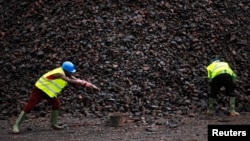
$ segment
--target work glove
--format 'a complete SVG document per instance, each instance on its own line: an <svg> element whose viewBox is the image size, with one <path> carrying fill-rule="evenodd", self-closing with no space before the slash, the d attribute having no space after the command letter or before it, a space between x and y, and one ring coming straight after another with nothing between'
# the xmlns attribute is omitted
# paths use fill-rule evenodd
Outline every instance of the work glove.
<svg viewBox="0 0 250 141"><path fill-rule="evenodd" d="M89 88L90 87L92 87L92 84L84 80L80 80L82 81L79 81L80 86L81 85Z"/></svg>
<svg viewBox="0 0 250 141"><path fill-rule="evenodd" d="M98 91L100 91L100 88L99 88L93 84L92 85L91 87L95 90Z"/></svg>
<svg viewBox="0 0 250 141"><path fill-rule="evenodd" d="M100 89L98 87L91 83L84 80L82 80L78 79L77 82L78 85L84 86L88 88L92 88L99 91Z"/></svg>
<svg viewBox="0 0 250 141"><path fill-rule="evenodd" d="M78 79L76 80L76 84L77 84L81 86L83 86L90 87L91 85L91 84L84 80Z"/></svg>

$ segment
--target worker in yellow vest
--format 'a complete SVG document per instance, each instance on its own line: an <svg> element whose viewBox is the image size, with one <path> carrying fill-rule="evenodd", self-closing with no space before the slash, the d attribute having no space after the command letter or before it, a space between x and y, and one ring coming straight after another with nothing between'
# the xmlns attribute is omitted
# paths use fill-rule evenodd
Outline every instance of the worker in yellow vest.
<svg viewBox="0 0 250 141"><path fill-rule="evenodd" d="M46 99L51 106L52 106L51 125L54 129L63 129L63 126L58 125L58 118L60 106L61 105L58 96L68 83L71 83L87 87L88 88L94 88L95 90L99 90L99 88L92 84L84 80L79 79L75 78L72 74L76 72L76 71L75 67L73 63L69 61L65 61L61 66L52 70L48 72L43 75L37 80L33 89L29 100L21 112L16 120L14 125L13 126L13 133L19 133L19 127L20 125L24 119L26 114L30 112L41 100Z"/></svg>
<svg viewBox="0 0 250 141"><path fill-rule="evenodd" d="M217 58L214 58L210 60L210 64L207 67L207 74L210 81L211 91L209 95L207 96L209 97L208 102L208 109L207 113L209 114L213 114L214 112L214 103L218 93L223 85L225 88L225 94L230 97L229 101L230 107L230 115L233 116L238 116L239 114L239 113L235 111L235 102L236 94L234 93L235 85L236 75L227 62L223 62L221 61Z"/></svg>

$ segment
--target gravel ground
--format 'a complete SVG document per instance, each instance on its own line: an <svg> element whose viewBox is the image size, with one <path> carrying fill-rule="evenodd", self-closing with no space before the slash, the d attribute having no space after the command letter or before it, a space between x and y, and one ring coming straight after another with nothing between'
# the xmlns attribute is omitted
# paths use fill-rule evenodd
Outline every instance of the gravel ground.
<svg viewBox="0 0 250 141"><path fill-rule="evenodd" d="M21 134L11 134L11 128L15 119L15 117L4 120L0 120L1 128L0 136L0 140L19 141L17 140L34 141L51 141L55 140L66 141L113 141L117 140L126 141L152 141L156 140L161 141L207 141L207 126L210 124L224 124L228 125L243 124L250 124L250 113L241 113L241 115L237 117L230 117L225 115L221 116L209 116L202 114L192 116L181 116L177 117L173 116L165 117L161 117L153 123L147 123L143 122L143 118L140 120L136 120L133 118L129 118L119 127L113 127L108 117L104 118L96 118L92 116L84 117L80 119L78 118L69 118L66 116L58 118L64 124L66 128L60 131L51 129L49 126L49 118L47 117L34 118L34 119L28 117L23 123L21 127Z"/></svg>

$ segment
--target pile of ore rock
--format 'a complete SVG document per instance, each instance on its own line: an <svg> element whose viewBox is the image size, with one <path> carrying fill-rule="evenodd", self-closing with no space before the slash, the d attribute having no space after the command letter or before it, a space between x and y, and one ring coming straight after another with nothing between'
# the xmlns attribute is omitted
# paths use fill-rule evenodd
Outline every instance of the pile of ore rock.
<svg viewBox="0 0 250 141"><path fill-rule="evenodd" d="M249 8L250 4L247 0L229 0L225 1L217 0L200 0L196 1L174 0L170 1L160 0L32 0L28 1L10 0L0 0L0 63L1 67L0 78L0 116L15 116L21 111L28 99L35 82L42 74L51 69L60 66L63 61L69 60L75 63L77 71L76 76L89 81L101 88L100 93L78 86L70 85L65 89L60 97L62 103L61 112L69 114L74 117L93 113L99 117L105 116L112 112L125 112L137 116L145 115L160 116L171 114L194 114L204 112L207 107L207 96L209 92L209 88L206 70L210 58L215 56L229 63L237 75L236 87L237 99L236 107L239 112L250 112L250 95L249 74L250 62L249 58L250 54L249 40L250 34L250 28L249 24L250 18ZM39 116L44 115L51 110L45 101L37 105L33 110ZM222 109L228 106L228 98L222 94L218 96L217 107Z"/></svg>

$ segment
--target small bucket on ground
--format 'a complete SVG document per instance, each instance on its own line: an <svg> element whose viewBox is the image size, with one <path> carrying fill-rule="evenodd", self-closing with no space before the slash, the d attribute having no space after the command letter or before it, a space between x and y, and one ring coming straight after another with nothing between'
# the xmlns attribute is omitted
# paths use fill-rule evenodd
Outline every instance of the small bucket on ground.
<svg viewBox="0 0 250 141"><path fill-rule="evenodd" d="M119 127L123 126L124 120L125 122L125 117L123 113L112 113L108 116L110 117L111 125L111 126L115 127Z"/></svg>

